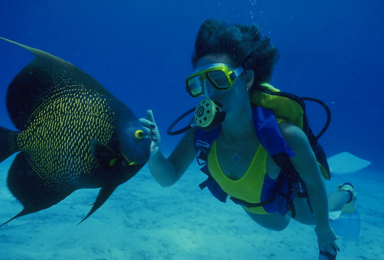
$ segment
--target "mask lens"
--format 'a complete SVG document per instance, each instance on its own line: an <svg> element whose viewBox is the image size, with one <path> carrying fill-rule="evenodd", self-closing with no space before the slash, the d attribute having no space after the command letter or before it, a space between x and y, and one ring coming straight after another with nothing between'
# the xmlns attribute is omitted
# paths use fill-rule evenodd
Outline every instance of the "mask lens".
<svg viewBox="0 0 384 260"><path fill-rule="evenodd" d="M200 76L196 76L187 80L187 86L189 90L191 96L195 97L200 95L201 94L203 90L203 86L201 77Z"/></svg>
<svg viewBox="0 0 384 260"><path fill-rule="evenodd" d="M227 77L223 71L219 70L215 70L215 71L208 72L207 75L213 85L218 89L228 89L229 87L229 83Z"/></svg>

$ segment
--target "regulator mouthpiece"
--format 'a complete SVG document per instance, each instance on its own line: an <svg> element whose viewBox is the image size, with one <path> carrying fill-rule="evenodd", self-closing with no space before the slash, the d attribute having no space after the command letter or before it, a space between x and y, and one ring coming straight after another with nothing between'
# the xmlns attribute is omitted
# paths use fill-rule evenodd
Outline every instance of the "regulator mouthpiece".
<svg viewBox="0 0 384 260"><path fill-rule="evenodd" d="M192 108L183 114L178 118L168 127L167 132L170 135L177 135L185 132L194 127L197 127L206 131L212 130L218 127L224 120L226 116L226 112L222 111L220 103L216 103L212 100L207 98L200 101L196 108ZM173 127L181 120L192 112L195 112L194 118L194 122L187 126L179 130L172 131Z"/></svg>
<svg viewBox="0 0 384 260"><path fill-rule="evenodd" d="M226 114L225 112L221 110L221 107L212 100L207 98L200 101L195 110L195 114L194 119L196 126L203 129L204 130L211 130L217 127L224 121Z"/></svg>

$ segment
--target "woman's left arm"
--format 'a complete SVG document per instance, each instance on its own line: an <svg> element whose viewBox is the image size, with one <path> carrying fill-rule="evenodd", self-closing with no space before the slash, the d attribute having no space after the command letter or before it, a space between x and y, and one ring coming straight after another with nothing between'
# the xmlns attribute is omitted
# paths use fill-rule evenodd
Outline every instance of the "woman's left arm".
<svg viewBox="0 0 384 260"><path fill-rule="evenodd" d="M307 188L309 197L316 220L316 226L315 231L317 235L320 249L324 250L324 249L332 253L337 253L334 251L339 249L335 242L337 237L330 225L329 221L328 202L326 189L323 177L321 173L314 153L304 132L296 126L287 122L281 122L280 128L285 139L290 147L297 155L291 158L291 162L298 173L305 183Z"/></svg>

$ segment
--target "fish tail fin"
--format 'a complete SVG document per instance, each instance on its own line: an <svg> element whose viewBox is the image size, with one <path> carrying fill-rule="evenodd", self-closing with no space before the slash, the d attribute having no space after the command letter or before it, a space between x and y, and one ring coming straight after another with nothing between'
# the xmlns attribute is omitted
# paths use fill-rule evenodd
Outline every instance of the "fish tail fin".
<svg viewBox="0 0 384 260"><path fill-rule="evenodd" d="M7 221L1 224L0 225L1 228L3 226L15 219L22 216L29 214L31 212L27 212L27 210L23 209L22 211Z"/></svg>
<svg viewBox="0 0 384 260"><path fill-rule="evenodd" d="M17 144L17 136L18 132L16 132L0 127L0 163L6 159L13 154L19 151Z"/></svg>
<svg viewBox="0 0 384 260"><path fill-rule="evenodd" d="M114 191L117 188L115 187L106 187L101 189L95 202L94 204L93 202L93 206L92 208L85 218L78 223L78 225L80 224L90 216L100 207L104 204L104 203L110 196Z"/></svg>
<svg viewBox="0 0 384 260"><path fill-rule="evenodd" d="M1 225L1 226L19 217L33 213L50 207L56 204L72 193L73 190L68 190L59 192L53 187L47 186L47 184L32 168L28 162L25 154L21 151L15 158L9 170L7 181L8 187L12 194L20 201L24 208L20 213Z"/></svg>

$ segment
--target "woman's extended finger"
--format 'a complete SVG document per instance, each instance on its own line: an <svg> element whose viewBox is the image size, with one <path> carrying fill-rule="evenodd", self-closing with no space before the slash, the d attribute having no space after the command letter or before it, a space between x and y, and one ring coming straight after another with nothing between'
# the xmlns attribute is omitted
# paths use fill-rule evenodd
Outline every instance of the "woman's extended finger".
<svg viewBox="0 0 384 260"><path fill-rule="evenodd" d="M327 251L331 253L332 255L336 255L338 250L339 252L340 250L336 243L334 242L332 243L327 246L326 245L325 251Z"/></svg>
<svg viewBox="0 0 384 260"><path fill-rule="evenodd" d="M154 124L156 127L156 125L153 114L152 110L148 110L146 115L147 119L148 120Z"/></svg>
<svg viewBox="0 0 384 260"><path fill-rule="evenodd" d="M146 128L151 129L153 129L157 126L150 121L148 119L140 118L139 120L142 125Z"/></svg>
<svg viewBox="0 0 384 260"><path fill-rule="evenodd" d="M336 251L340 251L340 249L335 240L333 243L331 243L332 248Z"/></svg>

